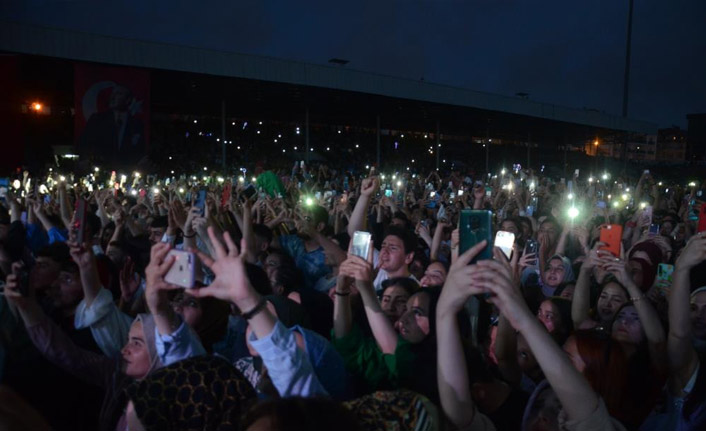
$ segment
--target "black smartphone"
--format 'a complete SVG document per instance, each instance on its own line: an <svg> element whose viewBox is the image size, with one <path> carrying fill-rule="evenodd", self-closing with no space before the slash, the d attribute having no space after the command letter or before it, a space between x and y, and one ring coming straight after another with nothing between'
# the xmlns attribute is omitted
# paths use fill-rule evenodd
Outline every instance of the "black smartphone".
<svg viewBox="0 0 706 431"><path fill-rule="evenodd" d="M534 254L535 254L535 257L537 256L539 248L539 244L537 240L532 239L528 239L525 243L525 245L523 255ZM537 265L537 259L535 258L534 262L533 265Z"/></svg>
<svg viewBox="0 0 706 431"><path fill-rule="evenodd" d="M487 245L470 263L474 263L480 260L492 259L492 248L493 242L491 222L492 220L492 212L483 210L462 210L459 219L459 234L460 238L459 251L459 255L471 248L483 240L487 240Z"/></svg>
<svg viewBox="0 0 706 431"><path fill-rule="evenodd" d="M246 198L246 199L250 200L257 192L255 188L252 184L250 184L243 190L243 194Z"/></svg>

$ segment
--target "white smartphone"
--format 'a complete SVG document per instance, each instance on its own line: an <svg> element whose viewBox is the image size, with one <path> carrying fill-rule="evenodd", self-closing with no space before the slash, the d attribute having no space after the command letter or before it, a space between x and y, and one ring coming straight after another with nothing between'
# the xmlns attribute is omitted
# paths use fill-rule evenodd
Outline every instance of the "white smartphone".
<svg viewBox="0 0 706 431"><path fill-rule="evenodd" d="M511 258L513 245L514 245L515 236L513 233L505 231L497 231L494 242L494 246L500 248L506 256L508 260Z"/></svg>
<svg viewBox="0 0 706 431"><path fill-rule="evenodd" d="M457 193L457 196L463 196L464 192L464 190L463 189L459 189Z"/></svg>
<svg viewBox="0 0 706 431"><path fill-rule="evenodd" d="M194 253L178 250L170 250L167 256L167 258L174 256L176 259L171 267L165 276L165 282L189 289L194 288L195 282L195 274L196 266Z"/></svg>
<svg viewBox="0 0 706 431"><path fill-rule="evenodd" d="M356 231L352 239L350 252L351 254L362 258L367 260L370 248L371 233L362 231Z"/></svg>

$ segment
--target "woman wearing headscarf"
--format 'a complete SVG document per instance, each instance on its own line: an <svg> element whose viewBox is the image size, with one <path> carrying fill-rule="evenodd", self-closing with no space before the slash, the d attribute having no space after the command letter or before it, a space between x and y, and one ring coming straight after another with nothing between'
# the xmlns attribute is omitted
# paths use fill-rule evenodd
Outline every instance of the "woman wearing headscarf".
<svg viewBox="0 0 706 431"><path fill-rule="evenodd" d="M8 277L4 295L17 309L24 322L30 338L39 351L50 361L87 382L104 387L106 391L99 418L101 431L127 431L127 423L123 412L126 405L126 401L123 391L130 382L144 378L162 366L155 344L155 323L151 315L139 314L130 328L127 342L121 351L120 359L111 358L79 348L71 340L52 320L47 317L32 295L24 296L20 294L18 278L13 274Z"/></svg>

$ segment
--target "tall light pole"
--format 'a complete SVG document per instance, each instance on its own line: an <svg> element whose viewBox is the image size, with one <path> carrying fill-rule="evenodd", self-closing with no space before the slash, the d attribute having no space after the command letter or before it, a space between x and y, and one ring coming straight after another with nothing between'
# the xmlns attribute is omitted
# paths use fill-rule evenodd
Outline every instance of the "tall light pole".
<svg viewBox="0 0 706 431"><path fill-rule="evenodd" d="M623 92L622 115L626 119L628 112L628 104L629 84L630 70L631 48L632 21L634 0L629 0L629 5L627 29L626 44L626 49ZM628 138L626 135L624 138L621 158L627 164L627 154Z"/></svg>

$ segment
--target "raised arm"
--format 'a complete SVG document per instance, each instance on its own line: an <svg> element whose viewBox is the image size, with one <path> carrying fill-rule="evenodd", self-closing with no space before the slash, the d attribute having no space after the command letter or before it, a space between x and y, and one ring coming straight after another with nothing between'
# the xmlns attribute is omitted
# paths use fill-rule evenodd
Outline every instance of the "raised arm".
<svg viewBox="0 0 706 431"><path fill-rule="evenodd" d="M352 318L351 297L350 299L351 291L350 286L352 282L349 278L343 275L338 275L334 293L334 313L333 326L335 338L343 338L352 330Z"/></svg>
<svg viewBox="0 0 706 431"><path fill-rule="evenodd" d="M596 411L599 405L599 397L592 389L588 382L574 367L565 353L530 311L521 295L512 282L511 268L502 262L502 252L495 248L496 260L486 260L478 262L479 271L474 278L473 285L491 293L490 302L497 306L502 314L507 317L513 327L520 331L526 339L546 377L556 394L569 419L573 421L581 421L586 419Z"/></svg>
<svg viewBox="0 0 706 431"><path fill-rule="evenodd" d="M372 194L378 189L379 185L377 177L370 177L363 180L361 187L361 191L350 218L347 230L351 238L353 237L355 231L361 231L365 230L367 210Z"/></svg>
<svg viewBox="0 0 706 431"><path fill-rule="evenodd" d="M383 311L375 292L372 282L373 267L372 263L373 259L373 245L371 240L369 251L368 260L349 254L347 259L341 265L339 270L340 274L347 276L355 280L355 284L362 298L367 318L375 339L381 351L385 354L394 354L396 350L398 341L398 336L392 324Z"/></svg>
<svg viewBox="0 0 706 431"><path fill-rule="evenodd" d="M666 338L663 326L656 311L649 301L645 294L635 285L626 267L626 262L613 260L603 266L604 268L615 276L618 281L626 288L636 309L646 336L650 350L650 357L653 363L660 366L664 365L665 356L664 345Z"/></svg>
<svg viewBox="0 0 706 431"><path fill-rule="evenodd" d="M84 299L86 307L90 307L98 294L102 286L98 272L95 256L89 243L79 244L72 239L66 243L70 246L70 252L73 259L77 264L79 268L81 283L84 294Z"/></svg>
<svg viewBox="0 0 706 431"><path fill-rule="evenodd" d="M671 289L668 314L670 326L668 337L668 353L670 373L669 386L673 396L683 396L682 391L698 366L699 360L692 343L692 328L690 318L690 273L692 268L706 259L706 236L702 233L691 238L677 260L675 267Z"/></svg>
<svg viewBox="0 0 706 431"><path fill-rule="evenodd" d="M476 412L476 407L471 395L470 385L463 346L456 316L471 295L482 293L481 289L475 288L471 285L472 276L477 267L468 265L471 259L487 245L483 241L463 254L452 264L437 305L436 315L437 359L437 381L442 409L446 416L456 427L461 428L468 426L473 422Z"/></svg>
<svg viewBox="0 0 706 431"><path fill-rule="evenodd" d="M597 242L586 258L581 266L576 283L572 304L572 319L575 328L579 328L581 324L589 318L591 277L593 268L597 265L602 265L608 262L611 256L609 252L598 249L606 244L601 242Z"/></svg>

